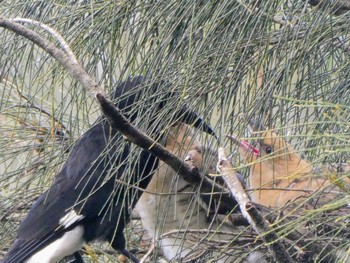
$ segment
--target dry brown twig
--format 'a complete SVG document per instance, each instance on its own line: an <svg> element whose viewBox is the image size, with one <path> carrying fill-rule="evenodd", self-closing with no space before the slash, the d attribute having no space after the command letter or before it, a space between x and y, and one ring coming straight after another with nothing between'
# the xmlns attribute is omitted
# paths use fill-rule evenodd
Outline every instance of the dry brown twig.
<svg viewBox="0 0 350 263"><path fill-rule="evenodd" d="M153 242L146 253L142 258L140 261L140 263L145 263L146 261L153 252L155 248L155 246L154 242Z"/></svg>
<svg viewBox="0 0 350 263"><path fill-rule="evenodd" d="M0 27L2 27L12 31L24 37L40 47L61 64L71 75L75 79L80 82L87 91L95 98L97 94L104 94L103 89L97 83L85 70L76 60L74 56L73 57L68 53L64 50L60 49L50 42L42 37L37 33L18 23L10 19L7 19L1 16L0 17Z"/></svg>

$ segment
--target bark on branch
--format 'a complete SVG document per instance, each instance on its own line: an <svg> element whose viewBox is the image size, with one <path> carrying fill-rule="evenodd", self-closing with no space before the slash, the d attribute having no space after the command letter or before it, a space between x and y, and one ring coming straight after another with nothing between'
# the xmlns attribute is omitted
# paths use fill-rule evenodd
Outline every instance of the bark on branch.
<svg viewBox="0 0 350 263"><path fill-rule="evenodd" d="M59 62L71 75L75 79L82 84L85 89L92 94L95 99L97 94L103 94L103 90L97 83L85 70L77 61L66 52L58 48L47 40L42 37L37 33L18 23L12 20L4 18L0 16L0 27L2 27L12 31L24 37L40 47Z"/></svg>
<svg viewBox="0 0 350 263"><path fill-rule="evenodd" d="M270 251L277 262L293 262L292 258L288 254L286 249L282 243L282 238L278 236L267 220L263 217L255 206L250 200L247 195L240 181L236 175L230 162L227 158L223 148L219 148L218 154L219 158L217 168L220 173L228 186L234 197L237 201L240 207L242 213L259 236L261 236L265 243L269 248Z"/></svg>
<svg viewBox="0 0 350 263"><path fill-rule="evenodd" d="M155 141L146 134L134 127L121 113L108 98L101 94L97 94L97 99L100 105L104 115L112 126L117 129L133 143L140 147L147 150L156 156L168 165L188 182L196 185L200 187L200 193L209 193L213 192L217 193L221 193L222 189L212 185L210 182L206 181L204 177L200 174L197 168L189 165L170 152L160 144ZM227 210L232 210L236 207L237 203L231 196L223 194L219 194L220 201L225 206Z"/></svg>

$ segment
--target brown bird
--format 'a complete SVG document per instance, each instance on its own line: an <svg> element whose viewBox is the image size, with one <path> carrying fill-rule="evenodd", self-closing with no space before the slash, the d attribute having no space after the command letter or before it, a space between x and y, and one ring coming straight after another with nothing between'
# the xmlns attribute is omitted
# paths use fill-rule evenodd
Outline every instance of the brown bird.
<svg viewBox="0 0 350 263"><path fill-rule="evenodd" d="M228 253L226 246L216 248L215 251L209 251L208 246L204 247L208 242L216 240L228 243L232 240L232 235L226 235L222 232L231 233L239 229L230 224L220 223L208 217L208 208L201 198L196 187L187 182L173 170L162 162L159 169L154 175L151 181L136 206L136 209L141 218L143 226L154 240L158 240L162 251L165 257L170 261L193 262L193 259L200 260L195 262L208 262L209 258L218 262L233 262L239 257L237 253ZM165 146L171 152L177 155L180 159L184 159L200 169L202 168L210 173L215 173L215 169L217 161L216 152L204 147L197 141L193 130L189 125L183 124L177 124L169 129ZM262 254L258 252L253 252L247 258L247 262L265 262L262 258ZM219 230L221 233L214 233Z"/></svg>
<svg viewBox="0 0 350 263"><path fill-rule="evenodd" d="M232 135L227 136L239 145L239 151L242 156L250 166L250 174L249 179L250 187L252 191L250 195L253 202L272 207L282 207L288 203L297 200L300 202L310 195L316 196L316 194L322 193L322 198L317 198L309 199L307 203L310 205L312 200L312 206L321 205L335 198L342 191L335 186L337 179L330 179L336 174L325 168L322 172L316 172L311 164L302 158L295 149L280 136L273 131L264 129L253 121L250 121L248 128L253 131L257 138L256 145L252 145L247 142Z"/></svg>

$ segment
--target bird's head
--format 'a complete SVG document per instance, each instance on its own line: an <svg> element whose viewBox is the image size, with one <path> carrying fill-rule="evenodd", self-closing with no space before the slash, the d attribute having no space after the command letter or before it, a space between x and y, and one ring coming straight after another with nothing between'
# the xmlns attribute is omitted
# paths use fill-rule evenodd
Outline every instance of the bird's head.
<svg viewBox="0 0 350 263"><path fill-rule="evenodd" d="M252 142L249 142L236 136L230 135L228 137L237 144L241 155L251 167L250 177L251 187L256 188L275 185L279 183L284 185L289 183L289 181L306 174L312 172L312 167L307 161L303 160L296 150L281 136L278 135L275 131L266 129L254 120L250 120L248 124L248 128L253 135Z"/></svg>
<svg viewBox="0 0 350 263"><path fill-rule="evenodd" d="M199 129L217 138L215 133L208 123L207 123L194 111L185 104L180 102L175 92L169 92L172 84L163 80L156 82L148 80L145 77L139 76L130 77L116 88L114 95L115 104L131 122L134 122L137 118L139 123L147 123L150 128L153 132L158 133L164 129L164 125L169 127L179 122L187 124Z"/></svg>

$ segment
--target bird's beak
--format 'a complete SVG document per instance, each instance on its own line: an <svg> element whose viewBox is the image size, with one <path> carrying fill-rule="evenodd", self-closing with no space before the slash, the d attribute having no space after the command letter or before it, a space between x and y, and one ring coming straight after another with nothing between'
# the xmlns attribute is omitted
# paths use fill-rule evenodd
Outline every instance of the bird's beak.
<svg viewBox="0 0 350 263"><path fill-rule="evenodd" d="M177 115L179 116L179 121L192 126L205 132L209 134L214 136L217 140L218 139L217 135L215 133L208 123L207 123L194 111L190 109L185 106L183 106L180 110Z"/></svg>
<svg viewBox="0 0 350 263"><path fill-rule="evenodd" d="M240 152L243 156L247 156L247 154L254 154L252 155L258 156L260 153L259 149L256 148L252 145L247 142L247 141L240 139L235 135L227 135L227 139L228 138L239 146L239 150Z"/></svg>
<svg viewBox="0 0 350 263"><path fill-rule="evenodd" d="M258 156L260 153L259 149L254 146L250 144L246 141L237 137L236 135L227 135L228 138L239 146L239 150L242 156L246 157L246 159L249 155L250 157L254 156ZM241 113L239 118L246 120L248 124L247 123L247 128L250 133L257 133L265 130L264 126L261 123L261 121L255 118L248 118L247 114L243 113Z"/></svg>

